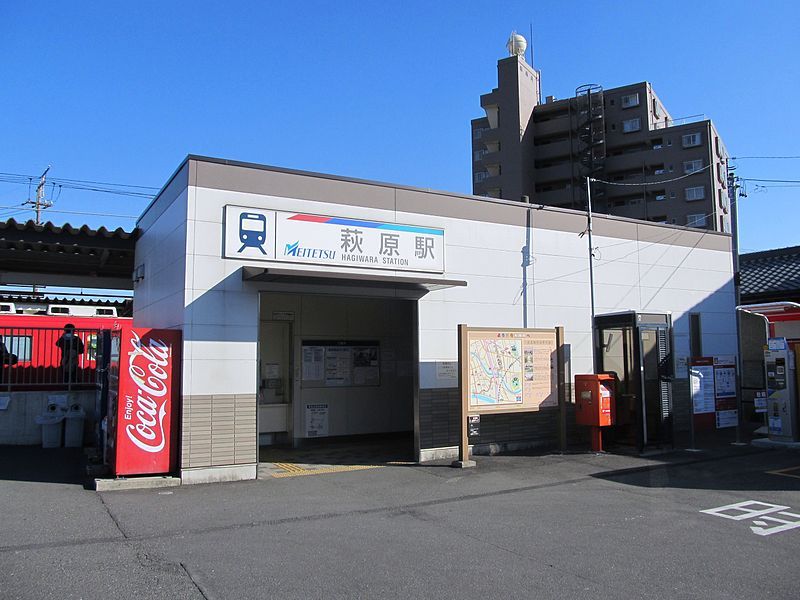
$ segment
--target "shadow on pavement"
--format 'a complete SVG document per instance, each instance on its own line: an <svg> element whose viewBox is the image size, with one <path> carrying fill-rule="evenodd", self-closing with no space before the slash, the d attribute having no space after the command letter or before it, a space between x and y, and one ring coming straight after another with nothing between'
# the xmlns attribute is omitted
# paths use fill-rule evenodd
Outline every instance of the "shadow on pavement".
<svg viewBox="0 0 800 600"><path fill-rule="evenodd" d="M0 446L0 481L22 481L80 485L86 485L86 479L84 467L85 461L83 449L79 448L63 448L45 449L33 446Z"/></svg>
<svg viewBox="0 0 800 600"><path fill-rule="evenodd" d="M800 477L796 476L800 468L800 453L781 450L762 450L747 446L733 446L726 448L717 448L696 452L678 451L657 458L658 464L594 473L592 477L626 485L648 488L662 488L741 491L800 491Z"/></svg>

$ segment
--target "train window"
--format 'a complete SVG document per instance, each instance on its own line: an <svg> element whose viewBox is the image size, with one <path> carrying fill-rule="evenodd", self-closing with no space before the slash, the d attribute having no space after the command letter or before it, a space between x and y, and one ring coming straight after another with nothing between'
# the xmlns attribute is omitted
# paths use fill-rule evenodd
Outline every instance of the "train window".
<svg viewBox="0 0 800 600"><path fill-rule="evenodd" d="M97 345L98 341L97 334L92 333L86 336L84 345L85 349L84 355L87 360L96 360L97 352Z"/></svg>
<svg viewBox="0 0 800 600"><path fill-rule="evenodd" d="M19 362L27 362L31 361L32 355L32 345L33 335L2 335L2 341L8 351L12 354L16 355Z"/></svg>

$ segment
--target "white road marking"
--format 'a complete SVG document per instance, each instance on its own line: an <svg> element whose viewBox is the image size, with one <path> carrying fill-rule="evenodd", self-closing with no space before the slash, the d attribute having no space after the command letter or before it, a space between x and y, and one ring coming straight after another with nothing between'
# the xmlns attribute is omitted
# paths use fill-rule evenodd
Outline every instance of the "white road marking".
<svg viewBox="0 0 800 600"><path fill-rule="evenodd" d="M765 536L790 530L800 528L800 515L786 511L791 507L752 500L745 501L704 510L698 512L736 521L755 519L750 527L751 531L756 535ZM775 514L794 519L790 520L769 516ZM779 525L768 526L775 522Z"/></svg>

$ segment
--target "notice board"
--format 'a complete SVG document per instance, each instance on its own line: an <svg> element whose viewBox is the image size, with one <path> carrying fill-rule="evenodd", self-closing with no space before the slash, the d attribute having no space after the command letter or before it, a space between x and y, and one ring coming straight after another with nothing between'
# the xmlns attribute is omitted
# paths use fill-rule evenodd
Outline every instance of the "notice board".
<svg viewBox="0 0 800 600"><path fill-rule="evenodd" d="M502 329L467 327L466 339L462 346L461 364L466 370L463 383L468 413L477 414L536 411L546 408L558 408L558 398L556 363L556 334L554 329Z"/></svg>
<svg viewBox="0 0 800 600"><path fill-rule="evenodd" d="M690 370L690 377L693 412L695 416L695 424L701 428L723 428L736 426L738 422L735 356L720 356L718 357L696 357L691 360Z"/></svg>
<svg viewBox="0 0 800 600"><path fill-rule="evenodd" d="M323 387L360 387L380 385L380 344L376 340L303 340L301 350L301 385L306 388Z"/></svg>

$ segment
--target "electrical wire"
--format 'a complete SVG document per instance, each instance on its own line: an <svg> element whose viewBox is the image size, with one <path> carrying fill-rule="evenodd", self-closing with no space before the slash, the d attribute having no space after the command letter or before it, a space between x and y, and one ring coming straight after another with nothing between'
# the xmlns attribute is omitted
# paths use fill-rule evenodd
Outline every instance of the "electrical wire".
<svg viewBox="0 0 800 600"><path fill-rule="evenodd" d="M45 212L49 213L72 214L76 215L95 216L114 217L130 219L137 219L139 216L129 215L125 215L109 213L75 211L52 209L54 208L47 208ZM5 209L19 209L15 212L35 211L35 208L26 208L20 209L16 206L0 206L0 210Z"/></svg>
<svg viewBox="0 0 800 600"><path fill-rule="evenodd" d="M51 177L50 180L57 182L65 182L73 184L82 184L119 187L144 189L148 189L158 191L160 188L152 186L146 186L130 184L114 183L89 180L84 180L65 178ZM0 177L9 177L31 179L35 179L35 177L30 175L0 172Z"/></svg>
<svg viewBox="0 0 800 600"><path fill-rule="evenodd" d="M800 156L740 156L738 157L731 157L731 160L756 159L767 159L771 160L780 159L800 159Z"/></svg>
<svg viewBox="0 0 800 600"><path fill-rule="evenodd" d="M800 184L800 180L795 179L793 180L768 179L749 178L739 177L738 179L742 181L760 182L773 183L789 183Z"/></svg>

